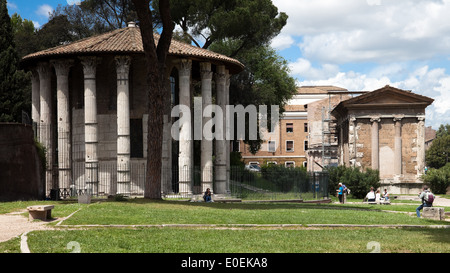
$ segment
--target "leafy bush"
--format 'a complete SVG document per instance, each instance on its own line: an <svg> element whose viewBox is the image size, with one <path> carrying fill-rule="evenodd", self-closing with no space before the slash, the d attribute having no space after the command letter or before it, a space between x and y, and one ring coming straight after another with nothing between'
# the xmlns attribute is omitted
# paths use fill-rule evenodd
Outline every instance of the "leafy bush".
<svg viewBox="0 0 450 273"><path fill-rule="evenodd" d="M446 194L447 189L450 185L450 163L447 163L445 166L439 169L434 169L432 168L428 170L426 174L422 176L422 181L423 179L424 183L428 184L433 192L439 194Z"/></svg>
<svg viewBox="0 0 450 273"><path fill-rule="evenodd" d="M379 177L379 173L377 170L373 170L369 168L362 172L359 168L351 167L339 166L337 167L332 167L327 169L330 178L329 191L331 195L335 195L338 188L338 183L342 183L348 187L351 191L352 197L363 199L366 195L368 191L369 193L371 187L378 188L380 187Z"/></svg>
<svg viewBox="0 0 450 273"><path fill-rule="evenodd" d="M302 182L306 182L308 178L306 168L302 167L286 167L282 165L266 165L261 168L261 174L263 178L273 183L275 190L285 192L289 192L293 190L295 185L299 186L306 183L300 183Z"/></svg>

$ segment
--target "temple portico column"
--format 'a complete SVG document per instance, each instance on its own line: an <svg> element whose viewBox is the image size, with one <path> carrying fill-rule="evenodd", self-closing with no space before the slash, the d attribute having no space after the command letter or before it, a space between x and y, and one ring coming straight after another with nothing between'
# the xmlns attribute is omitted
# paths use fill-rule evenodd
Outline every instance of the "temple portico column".
<svg viewBox="0 0 450 273"><path fill-rule="evenodd" d="M371 124L372 122L371 133L371 140L372 148L371 153L372 165L372 169L377 170L379 170L379 122L381 122L381 118L377 117L375 117L370 119Z"/></svg>
<svg viewBox="0 0 450 273"><path fill-rule="evenodd" d="M401 175L402 173L402 134L401 130L402 124L402 118L400 117L394 117L395 130L394 149L394 174L397 175Z"/></svg>
<svg viewBox="0 0 450 273"><path fill-rule="evenodd" d="M98 191L98 157L97 153L98 145L98 137L97 133L98 129L97 112L96 87L96 66L100 63L100 59L95 57L84 57L79 59L81 59L83 67L84 79L84 101L85 113L84 111L85 119L85 181L87 188L89 194L96 194Z"/></svg>
<svg viewBox="0 0 450 273"><path fill-rule="evenodd" d="M31 112L32 118L33 123L36 123L35 134L39 139L39 133L40 113L40 86L39 75L38 71L34 69L33 71L32 69L32 75L31 80L32 78L32 108Z"/></svg>
<svg viewBox="0 0 450 273"><path fill-rule="evenodd" d="M422 175L424 174L425 162L425 116L418 116L417 119L418 119L417 128L417 176L418 178Z"/></svg>
<svg viewBox="0 0 450 273"><path fill-rule="evenodd" d="M201 161L202 183L202 192L205 192L208 187L213 191L213 163L212 159L213 155L213 144L212 139L207 139L207 136L203 135L201 142ZM211 70L211 63L201 63L200 65L202 84L201 82L202 98L202 108L203 110L208 106L212 105L212 77L213 73ZM209 117L203 117L202 128L203 129L206 123L212 119Z"/></svg>
<svg viewBox="0 0 450 273"><path fill-rule="evenodd" d="M226 140L226 133L227 123L226 119L227 89L227 79L228 75L227 71L224 66L218 66L216 70L216 98L218 107L221 108L223 115L221 116L216 114L215 118L218 119L219 118L223 120L215 122L216 127L222 125L222 128L216 128L216 132L215 161L215 192L219 194L227 194L227 153L230 153L227 149Z"/></svg>
<svg viewBox="0 0 450 273"><path fill-rule="evenodd" d="M73 64L73 60L59 60L51 62L55 69L57 80L57 120L58 128L57 132L58 138L58 158L59 180L59 188L69 189L71 182L71 158L70 154L71 150L70 128L69 113L69 73L70 69Z"/></svg>
<svg viewBox="0 0 450 273"><path fill-rule="evenodd" d="M52 116L51 103L52 99L51 94L51 75L52 71L49 63L40 63L37 68L39 74L40 106L40 121L38 125L39 129L39 140L46 149L47 150L46 157L47 161L46 178L46 189L47 195L50 191L50 189L54 188L52 182L52 168L53 162L52 158L53 154L52 135L52 122L51 124Z"/></svg>
<svg viewBox="0 0 450 273"><path fill-rule="evenodd" d="M130 137L130 114L129 91L129 74L131 59L129 56L119 56L115 58L116 62L117 78L117 126L118 130L117 141L117 194L129 195L131 192L130 157L131 150Z"/></svg>
<svg viewBox="0 0 450 273"><path fill-rule="evenodd" d="M226 138L225 140L226 150L226 171L227 175L226 182L226 192L227 194L231 194L230 183L230 162L231 144L230 140L234 139L234 136L230 136L230 138ZM225 108L229 106L230 104L230 95L229 97L230 92L231 76L229 73L229 70L225 70L226 74L225 95ZM225 136L229 135L228 131L229 132L231 132L231 124L235 124L233 123L231 118L227 120L227 116L225 115L224 116L225 132ZM225 109L224 112L225 113Z"/></svg>
<svg viewBox="0 0 450 273"><path fill-rule="evenodd" d="M184 117L180 119L179 142L179 193L188 195L192 194L192 182L193 160L193 131L191 127L191 119ZM179 78L179 102L180 106L187 106L187 109L191 109L191 79L192 61L190 60L184 59L180 61ZM180 112L184 115L183 111Z"/></svg>

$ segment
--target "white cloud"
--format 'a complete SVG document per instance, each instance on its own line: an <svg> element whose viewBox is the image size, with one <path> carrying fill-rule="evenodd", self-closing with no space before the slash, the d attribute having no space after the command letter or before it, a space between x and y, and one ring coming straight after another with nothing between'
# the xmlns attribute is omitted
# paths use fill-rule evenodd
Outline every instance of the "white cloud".
<svg viewBox="0 0 450 273"><path fill-rule="evenodd" d="M67 0L67 4L70 5L80 5L81 1L79 0Z"/></svg>
<svg viewBox="0 0 450 273"><path fill-rule="evenodd" d="M324 79L336 75L339 71L339 67L335 65L329 64L325 64L318 68L313 67L310 61L302 58L298 58L296 62L288 64L290 69L291 74L307 79L314 80Z"/></svg>
<svg viewBox="0 0 450 273"><path fill-rule="evenodd" d="M35 29L39 29L41 27L40 23L36 21L32 21Z"/></svg>
<svg viewBox="0 0 450 273"><path fill-rule="evenodd" d="M429 97L435 100L433 104L426 109L426 120L427 126L431 126L436 129L442 124L450 124L450 76L445 69L439 68L431 69L427 66L419 67L406 75L403 79L396 81L391 80L388 72L380 74L380 71L392 71L395 73L404 73L405 64L396 64L389 67L377 67L365 74L352 71L344 72L339 71L334 75L330 77L321 79L309 79L297 82L297 86L322 85L333 85L345 88L354 91L372 91L380 88L386 85L389 85L406 90L410 90L415 93Z"/></svg>
<svg viewBox="0 0 450 273"><path fill-rule="evenodd" d="M36 9L36 14L40 16L48 18L53 11L54 10L51 6L47 4L42 4L44 5L39 6L37 10Z"/></svg>
<svg viewBox="0 0 450 273"><path fill-rule="evenodd" d="M271 47L277 50L282 50L288 48L290 48L295 42L293 38L291 36L287 35L279 35L273 39L271 43Z"/></svg>
<svg viewBox="0 0 450 273"><path fill-rule="evenodd" d="M7 1L7 6L8 10L17 10L18 8L17 4L13 3L14 2Z"/></svg>
<svg viewBox="0 0 450 273"><path fill-rule="evenodd" d="M395 61L421 60L435 56L443 55L450 56L450 22L447 18L450 13L450 0L348 0L344 1L326 0L273 0L274 4L282 11L289 15L288 23L282 31L283 39L303 37L302 41L299 46L305 58L316 61L338 64L351 61L356 62L369 61L379 63Z"/></svg>

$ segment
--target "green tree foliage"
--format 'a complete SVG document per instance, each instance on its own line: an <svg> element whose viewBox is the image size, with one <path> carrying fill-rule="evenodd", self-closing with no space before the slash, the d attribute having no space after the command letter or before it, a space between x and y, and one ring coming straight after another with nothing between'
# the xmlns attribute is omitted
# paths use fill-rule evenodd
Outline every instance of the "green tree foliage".
<svg viewBox="0 0 450 273"><path fill-rule="evenodd" d="M351 190L351 194L356 198L363 199L370 190L371 186L376 189L380 187L379 176L379 171L370 169L369 168L362 172L359 168L340 166L336 167L331 167L327 169L330 178L329 183L329 190L330 194L335 195L338 188L338 184L342 183Z"/></svg>
<svg viewBox="0 0 450 273"><path fill-rule="evenodd" d="M450 186L450 163L447 163L445 166L439 169L429 169L426 174L422 176L422 181L423 179L424 183L428 184L433 192L437 194L446 194L447 190Z"/></svg>
<svg viewBox="0 0 450 273"><path fill-rule="evenodd" d="M36 44L35 29L34 25L32 21L26 19L22 19L21 16L16 13L11 16L12 29L14 34L14 39L17 53L20 58L36 51Z"/></svg>
<svg viewBox="0 0 450 273"><path fill-rule="evenodd" d="M22 111L24 110L29 113L29 105L26 99L29 95L29 79L30 75L19 69L19 57L15 48L14 35L10 17L7 9L6 0L0 0L0 82L0 122L20 122L22 119Z"/></svg>
<svg viewBox="0 0 450 273"><path fill-rule="evenodd" d="M182 29L184 36L188 38L199 47L207 49L214 43L231 39L239 43L228 56L235 57L240 50L252 48L268 43L273 38L278 35L281 30L286 24L288 16L284 12L279 13L277 7L273 5L272 0L229 0L225 1L217 0L171 0L171 4L172 8L171 12L173 21ZM158 2L153 0L153 7L158 10ZM205 41L202 47L200 44L199 38Z"/></svg>
<svg viewBox="0 0 450 273"><path fill-rule="evenodd" d="M107 0L86 0L77 5L58 5L51 18L55 17L64 16L67 20L69 24L71 34L74 35L77 40L117 29L126 27L128 22L137 20L137 15L132 0L115 0L111 1Z"/></svg>
<svg viewBox="0 0 450 273"><path fill-rule="evenodd" d="M252 104L257 106L262 105L267 105L269 113L268 120L269 124L271 115L270 110L270 105L278 105L280 109L280 113L284 113L284 108L287 102L296 92L296 86L295 81L289 74L289 70L287 62L272 49L267 45L263 45L245 50L241 50L236 57L239 60L245 65L245 70L231 78L230 87L230 104L235 105L242 105L246 106ZM228 55L241 45L240 43L233 40L228 40L223 42L219 42L211 46L211 50ZM245 143L249 145L250 151L254 154L261 148L261 140L250 140L246 137Z"/></svg>
<svg viewBox="0 0 450 273"><path fill-rule="evenodd" d="M442 123L436 133L436 137L438 137L436 138L448 135L450 135L450 124L446 124L445 127Z"/></svg>
<svg viewBox="0 0 450 273"><path fill-rule="evenodd" d="M425 158L427 166L431 168L438 169L444 166L449 162L450 148L450 125L441 125L436 135L436 139L434 140L429 148L426 152L426 156Z"/></svg>
<svg viewBox="0 0 450 273"><path fill-rule="evenodd" d="M311 185L309 179L307 171L305 167L286 167L282 165L270 164L268 165L263 165L261 168L261 174L263 178L270 182L273 186L271 190L275 191L288 192L295 190L303 192L309 191Z"/></svg>

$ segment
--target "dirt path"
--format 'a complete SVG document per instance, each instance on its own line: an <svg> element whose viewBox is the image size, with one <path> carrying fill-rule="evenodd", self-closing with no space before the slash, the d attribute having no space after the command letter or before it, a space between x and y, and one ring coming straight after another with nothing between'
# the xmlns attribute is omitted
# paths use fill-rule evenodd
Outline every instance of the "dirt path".
<svg viewBox="0 0 450 273"><path fill-rule="evenodd" d="M26 232L37 230L49 229L48 225L47 227L48 222L38 221L28 221L28 219L22 215L20 215L24 212L16 212L7 214L0 215L0 242L7 241L15 237L17 237Z"/></svg>

